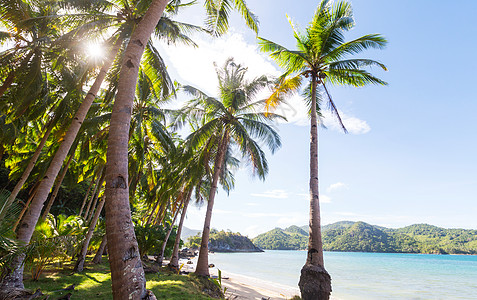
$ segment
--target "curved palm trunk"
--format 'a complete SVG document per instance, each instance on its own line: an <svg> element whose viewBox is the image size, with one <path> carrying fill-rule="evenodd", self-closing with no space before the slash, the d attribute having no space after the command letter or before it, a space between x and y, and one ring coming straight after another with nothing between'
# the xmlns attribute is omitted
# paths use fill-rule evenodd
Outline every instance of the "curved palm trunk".
<svg viewBox="0 0 477 300"><path fill-rule="evenodd" d="M92 261L95 264L100 264L102 261L102 256L105 250L107 243L107 238L106 233L103 237L102 241L99 248L96 253L95 256Z"/></svg>
<svg viewBox="0 0 477 300"><path fill-rule="evenodd" d="M313 73L312 78L312 91L311 114L310 143L310 204L309 239L307 259L305 264L302 269L299 284L300 289L303 300L325 299L329 299L331 291L331 279L324 266L321 231L318 180L318 130L316 104L317 75Z"/></svg>
<svg viewBox="0 0 477 300"><path fill-rule="evenodd" d="M65 177L72 160L74 156L74 148L69 158L64 167L60 175L57 180L57 184L51 195L46 207L44 211L42 216L42 220L45 220L47 217L55 200L60 188L63 181Z"/></svg>
<svg viewBox="0 0 477 300"><path fill-rule="evenodd" d="M16 232L16 229L19 224L21 221L30 204L36 193L38 185L35 185L30 192L31 194L20 213L18 218L13 227L13 232Z"/></svg>
<svg viewBox="0 0 477 300"><path fill-rule="evenodd" d="M132 34L125 52L118 83L118 90L112 111L108 141L106 176L106 225L109 259L111 271L113 296L114 299L136 299L155 298L153 294L147 291L144 272L140 258L138 247L131 218L128 183L128 140L133 102L141 57L146 45L168 2L167 0L154 0Z"/></svg>
<svg viewBox="0 0 477 300"><path fill-rule="evenodd" d="M86 222L90 222L91 218L92 218L94 213L93 214L95 207L96 207L100 192L101 192L102 186L105 179L106 178L102 177L99 183L98 190L94 198L93 204L91 208L89 216L86 219L86 213L85 215L85 219L88 221Z"/></svg>
<svg viewBox="0 0 477 300"><path fill-rule="evenodd" d="M178 270L179 268L179 251L181 236L181 234L183 223L185 219L187 208L192 194L192 190L190 190L186 199L181 213L181 217L179 222L176 236L175 243L169 266L171 269Z"/></svg>
<svg viewBox="0 0 477 300"><path fill-rule="evenodd" d="M225 156L228 144L228 135L229 134L225 133L218 151L214 165L214 171L213 178L208 200L205 220L204 221L204 225L202 233L201 245L199 251L199 255L195 272L197 275L204 276L209 276L208 259L208 246L210 231L210 226L212 214L213 207L217 189L219 177L225 160Z"/></svg>
<svg viewBox="0 0 477 300"><path fill-rule="evenodd" d="M92 185L93 187L94 180L91 180L91 181L88 188L87 192L83 200L82 205L78 214L80 217L82 213L87 200L89 197L91 191Z"/></svg>
<svg viewBox="0 0 477 300"><path fill-rule="evenodd" d="M14 201L25 183L34 167L49 136L54 126L55 122L51 121L47 128L35 152L31 158L28 164L14 188L12 192L2 208L0 215L0 220L2 219L10 206Z"/></svg>
<svg viewBox="0 0 477 300"><path fill-rule="evenodd" d="M150 212L149 216L147 220L146 224L150 224L154 215L155 210L156 211L158 204L159 206L160 201L158 199L154 205L154 206Z"/></svg>
<svg viewBox="0 0 477 300"><path fill-rule="evenodd" d="M89 91L85 97L74 117L52 161L38 187L36 195L32 201L29 209L22 220L17 232L17 239L25 244L29 243L44 204L66 157L77 135L90 107L93 102L108 71L116 54L120 47L120 39L118 39L110 56L105 61L99 73ZM12 268L12 272L8 275L4 277L1 284L5 286L12 286L23 288L23 265L20 261L16 261Z"/></svg>
<svg viewBox="0 0 477 300"><path fill-rule="evenodd" d="M104 167L102 168L101 168L100 172L97 177L95 182L95 186L91 195L91 197L89 201L84 215L84 219L86 219L89 214L92 204L94 200L97 195L97 190L99 194L99 190L98 190L100 179L101 181L104 176L104 172L103 174Z"/></svg>
<svg viewBox="0 0 477 300"><path fill-rule="evenodd" d="M176 221L177 217L179 214L179 209L182 204L182 202L177 209L173 219L171 223L171 225L166 235L162 244L161 251L159 255L156 260L160 267L162 267L163 260L164 258L164 254L167 244L168 240L173 229L174 224Z"/></svg>
<svg viewBox="0 0 477 300"><path fill-rule="evenodd" d="M78 255L78 257L74 268L74 272L82 272L84 267L84 264L86 256L90 241L92 237L98 220L104 205L105 201L104 200L99 202L98 207L90 224L87 234L83 243L81 251Z"/></svg>

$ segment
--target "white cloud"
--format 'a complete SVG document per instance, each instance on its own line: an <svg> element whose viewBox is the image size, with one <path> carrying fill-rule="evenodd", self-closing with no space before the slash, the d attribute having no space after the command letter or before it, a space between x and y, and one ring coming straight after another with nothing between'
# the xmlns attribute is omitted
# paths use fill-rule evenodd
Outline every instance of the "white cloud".
<svg viewBox="0 0 477 300"><path fill-rule="evenodd" d="M331 184L327 189L327 191L328 193L345 188L346 189L348 189L348 186L345 184L341 182L336 182L338 183Z"/></svg>
<svg viewBox="0 0 477 300"><path fill-rule="evenodd" d="M248 68L248 76L251 78L265 74L274 76L278 76L282 73L267 55L260 52L257 45L246 42L243 35L232 30L231 33L227 34L220 38L204 37L193 37L194 41L198 44L198 48L179 46L159 47L172 71L177 73L182 84L190 84L202 90L212 96L216 95L218 82L213 63L216 62L220 67L228 57L234 57L236 62ZM307 108L301 96L297 94L288 99L286 104L280 105L275 112L287 118L287 122L302 126L309 126L309 121ZM340 111L340 115L348 131L352 134L363 134L369 132L371 128L366 121L357 118ZM326 109L324 115L324 125L331 130L342 131L335 117ZM263 100L269 92L264 90L256 97Z"/></svg>
<svg viewBox="0 0 477 300"><path fill-rule="evenodd" d="M350 116L342 111L338 111L342 120L342 121L349 133L358 135L359 134L365 134L369 132L371 128L367 122L358 118ZM324 117L323 120L324 125L329 129L342 132L342 128L338 121L336 116L334 116L330 111L326 111L322 113Z"/></svg>
<svg viewBox="0 0 477 300"><path fill-rule="evenodd" d="M260 194L255 193L251 194L251 196L258 197L271 198L280 199L284 199L288 198L288 193L284 190L271 190Z"/></svg>
<svg viewBox="0 0 477 300"><path fill-rule="evenodd" d="M245 203L245 205L250 206L258 206L261 204L253 202L248 202L250 203Z"/></svg>
<svg viewBox="0 0 477 300"><path fill-rule="evenodd" d="M167 58L172 64L173 68L184 81L197 87L212 95L216 94L218 83L217 77L213 63L215 62L220 67L228 57L233 57L236 63L241 64L248 69L247 75L251 78L265 74L276 76L281 73L273 64L266 54L259 52L257 44L248 44L241 34L232 32L220 38L202 37L194 37L193 40L198 44L198 48L180 46L176 47L163 47L163 51L166 52Z"/></svg>

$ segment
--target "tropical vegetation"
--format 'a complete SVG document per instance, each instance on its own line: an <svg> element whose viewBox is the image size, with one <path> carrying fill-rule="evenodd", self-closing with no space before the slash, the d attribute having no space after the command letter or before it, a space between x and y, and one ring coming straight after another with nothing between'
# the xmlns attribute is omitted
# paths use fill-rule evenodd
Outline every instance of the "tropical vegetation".
<svg viewBox="0 0 477 300"><path fill-rule="evenodd" d="M344 221L322 226L323 240L323 249L327 251L360 252L403 253L444 254L477 254L477 230L447 229L425 224L416 224L396 229L371 225L363 222L350 222ZM265 233L259 235L253 239L253 243L262 249L277 250L305 250L307 246L308 234L304 229L308 226L291 226L284 229L276 228Z"/></svg>
<svg viewBox="0 0 477 300"><path fill-rule="evenodd" d="M209 238L209 242L208 247L209 251L218 252L264 252L260 248L255 245L247 236L244 236L239 233L235 233L230 231L225 231L223 230L219 231L215 229L211 229ZM199 233L194 236L190 236L187 241L187 247L194 249L199 249L201 244L201 234Z"/></svg>
<svg viewBox="0 0 477 300"><path fill-rule="evenodd" d="M215 198L219 185L228 193L235 185L234 173L243 162L263 181L269 170L264 147L272 153L282 145L273 125L284 118L270 111L290 93L298 89L304 77L313 79L303 93L309 102L313 141L317 138L316 127L320 113L318 85L326 90L325 83L360 86L370 83L385 83L361 69L370 65L385 66L372 60L344 58L368 48L382 48L386 42L380 35L371 35L345 43L341 32L352 27L351 7L345 2L338 2L332 8L329 1L322 1L306 34L295 33L300 51L290 51L270 41L258 39L262 49L269 52L286 71L279 79L264 75L250 79L245 66L231 58L215 65L219 83L216 96L207 94L192 85L182 85L171 78L157 43L187 47L197 47L191 34L208 34L217 38L228 31L230 13L235 10L254 33L258 34L258 19L243 0L210 0L185 2L178 0L108 0L94 1L60 0L5 0L0 3L0 173L0 300L26 297L24 278L30 287L47 272L61 274L63 268L82 274L89 268L102 268L102 256L107 253L111 274L112 298L117 299L155 299L154 291L159 291L146 281L145 271L153 255L156 270L161 269L164 257L170 257L169 269L179 271L178 252L183 243L180 237L188 206L191 202L206 203L207 211L202 232L196 274L198 279L184 280L209 285L202 277L208 276L208 245L220 244L241 247L249 242L246 237L209 230ZM309 263L323 265L319 227L319 221L316 143L312 142L311 176L312 207ZM199 26L177 21L183 8L204 8L204 26ZM188 99L182 108L174 110L165 107L180 95ZM104 55L94 56L85 50L85 45L93 49L93 42L101 46ZM178 129L185 125L191 134L182 137ZM260 92L271 92L269 100L257 98ZM338 112L332 100L328 98L337 116Z"/></svg>

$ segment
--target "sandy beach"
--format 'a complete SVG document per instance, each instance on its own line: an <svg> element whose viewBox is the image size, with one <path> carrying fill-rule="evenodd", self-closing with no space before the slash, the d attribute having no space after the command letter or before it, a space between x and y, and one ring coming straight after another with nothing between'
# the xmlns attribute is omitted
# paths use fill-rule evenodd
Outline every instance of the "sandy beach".
<svg viewBox="0 0 477 300"><path fill-rule="evenodd" d="M285 299L289 299L295 295L299 295L299 291L298 287L295 288L255 278L229 272L226 270L221 269L222 279L222 285L227 288L226 293L226 298L231 300L236 299L255 299L259 300L266 299L274 300ZM188 272L192 272L195 270L195 259L191 260L194 264L186 264L187 260L181 260L181 263L185 263L181 270ZM215 268L210 268L210 276L218 276L218 269L214 267Z"/></svg>

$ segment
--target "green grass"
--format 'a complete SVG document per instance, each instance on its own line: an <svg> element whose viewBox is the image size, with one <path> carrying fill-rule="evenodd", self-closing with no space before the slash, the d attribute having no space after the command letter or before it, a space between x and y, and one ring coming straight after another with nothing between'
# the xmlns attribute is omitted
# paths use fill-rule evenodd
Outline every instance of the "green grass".
<svg viewBox="0 0 477 300"><path fill-rule="evenodd" d="M100 265L90 264L91 258L88 256L83 273L72 273L73 263L66 263L61 266L55 265L50 265L43 273L38 281L32 281L27 269L25 269L25 279L24 284L27 289L35 290L39 288L46 295L50 295L50 299L54 299L71 292L72 294L71 299L112 299L111 280L107 261ZM147 284L147 288L153 291L157 299L195 299L199 300L206 299L213 299L201 292L201 285L197 277L172 274L164 269L160 273L150 274L146 274ZM75 283L75 289L72 291L63 291L63 289L71 285Z"/></svg>

